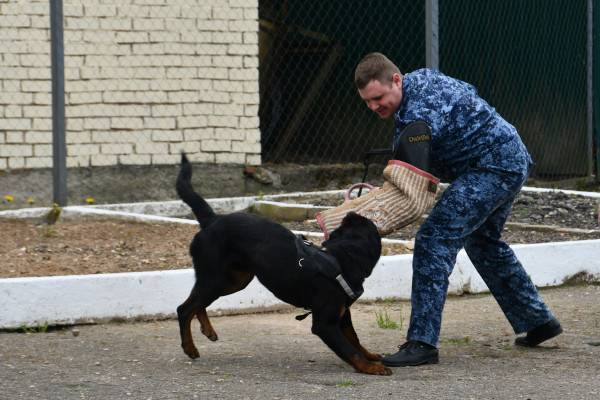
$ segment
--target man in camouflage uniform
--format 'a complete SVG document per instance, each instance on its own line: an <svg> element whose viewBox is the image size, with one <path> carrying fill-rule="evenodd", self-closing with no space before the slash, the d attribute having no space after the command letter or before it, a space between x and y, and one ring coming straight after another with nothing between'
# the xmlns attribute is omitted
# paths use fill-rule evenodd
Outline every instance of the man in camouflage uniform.
<svg viewBox="0 0 600 400"><path fill-rule="evenodd" d="M362 59L355 70L355 83L361 97L369 108L383 118L394 118L396 140L407 125L416 121L424 121L431 129L430 152L430 172L450 184L418 231L415 240L411 304L412 308L406 343L394 354L384 357L383 364L390 366L418 365L438 362L438 343L443 309L448 287L448 278L456 262L457 253L464 247L470 259L494 296L516 333L528 333L516 339L516 345L532 347L561 333L561 326L542 300L531 280L511 249L500 237L515 198L526 180L532 164L532 159L514 127L503 119L486 101L479 97L473 86L433 70L421 69L403 76L395 65L381 53L372 53Z"/></svg>

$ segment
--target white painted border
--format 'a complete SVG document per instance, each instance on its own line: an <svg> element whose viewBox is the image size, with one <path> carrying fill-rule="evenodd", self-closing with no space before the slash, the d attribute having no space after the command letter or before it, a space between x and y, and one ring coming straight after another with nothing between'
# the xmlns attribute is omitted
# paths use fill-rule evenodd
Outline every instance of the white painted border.
<svg viewBox="0 0 600 400"><path fill-rule="evenodd" d="M186 298L194 280L193 269L182 270L29 278L14 278L0 279L0 328L4 329L25 326L67 324L96 321L105 319L172 316L177 306ZM596 279L600 279L600 240L589 240L512 246L535 284L539 286L559 285L574 274L585 273ZM190 211L181 201L96 206L73 206L62 209L65 217L95 215L134 220L190 224L196 224L196 221L165 216ZM365 285L364 301L392 297L410 299L412 255L383 256ZM228 311L257 309L283 304L254 279L247 288L240 292L218 299L209 309L213 311ZM449 294L486 292L487 288L468 259L465 252L461 251L450 279ZM210 199L209 203L221 212L229 212L246 208L260 197L238 197L221 199ZM0 211L0 217L34 218L43 216L49 208ZM299 197L307 195L341 195L344 191L330 191L261 196L261 200ZM600 193L561 191L566 193L600 198ZM553 189L523 188L524 191L540 192L557 191ZM385 242L408 242L384 239ZM302 232L309 235L320 236L311 232Z"/></svg>

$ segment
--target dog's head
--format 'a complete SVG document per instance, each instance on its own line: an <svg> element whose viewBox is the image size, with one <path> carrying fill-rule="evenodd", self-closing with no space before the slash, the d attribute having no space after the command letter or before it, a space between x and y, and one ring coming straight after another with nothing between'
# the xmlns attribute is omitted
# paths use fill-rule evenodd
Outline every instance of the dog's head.
<svg viewBox="0 0 600 400"><path fill-rule="evenodd" d="M366 276L370 275L371 271L377 262L381 254L381 237L375 224L369 219L354 212L349 212L344 218L340 226L331 233L328 239L321 244L335 253L343 253L351 259L361 264L361 268Z"/></svg>

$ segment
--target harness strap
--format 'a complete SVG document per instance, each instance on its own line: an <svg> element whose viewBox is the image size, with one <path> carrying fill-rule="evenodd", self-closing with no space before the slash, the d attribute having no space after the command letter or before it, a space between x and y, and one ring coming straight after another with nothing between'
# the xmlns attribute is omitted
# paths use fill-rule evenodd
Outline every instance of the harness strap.
<svg viewBox="0 0 600 400"><path fill-rule="evenodd" d="M304 267L303 262L314 262L320 273L332 279L336 280L350 300L350 304L362 295L363 291L361 287L359 292L355 292L342 275L342 270L336 258L328 252L326 248L320 248L316 246L311 242L305 239L303 236L299 235L296 240L296 244L298 256L298 265L300 268ZM327 264L327 268L323 266Z"/></svg>
<svg viewBox="0 0 600 400"><path fill-rule="evenodd" d="M340 274L335 277L335 278L345 292L353 301L357 299L362 293L358 294L358 295L354 292L346 281L341 274Z"/></svg>

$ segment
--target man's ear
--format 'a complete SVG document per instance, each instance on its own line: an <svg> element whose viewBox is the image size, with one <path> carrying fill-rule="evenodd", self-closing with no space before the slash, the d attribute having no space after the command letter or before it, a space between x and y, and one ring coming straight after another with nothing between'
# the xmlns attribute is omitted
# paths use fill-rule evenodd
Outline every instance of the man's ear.
<svg viewBox="0 0 600 400"><path fill-rule="evenodd" d="M392 82L397 85L401 84L401 78L400 74L396 73L395 72L392 76Z"/></svg>

